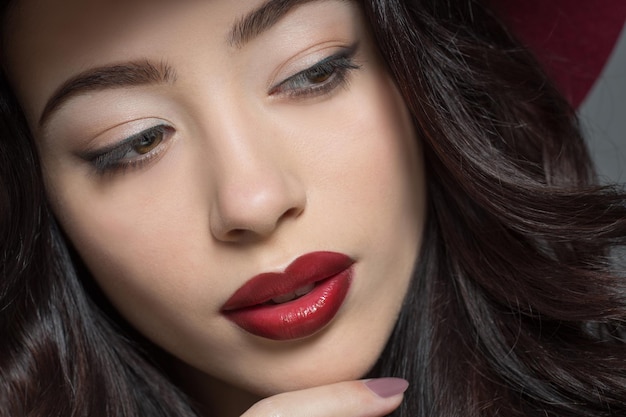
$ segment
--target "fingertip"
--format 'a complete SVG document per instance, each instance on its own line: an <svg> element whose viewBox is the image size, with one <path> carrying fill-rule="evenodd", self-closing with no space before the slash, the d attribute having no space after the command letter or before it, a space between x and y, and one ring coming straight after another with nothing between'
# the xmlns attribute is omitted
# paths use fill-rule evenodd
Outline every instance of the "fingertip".
<svg viewBox="0 0 626 417"><path fill-rule="evenodd" d="M407 389L410 383L406 380L401 378L389 377L382 378L372 379L363 382L366 387L380 398L389 398L404 393Z"/></svg>

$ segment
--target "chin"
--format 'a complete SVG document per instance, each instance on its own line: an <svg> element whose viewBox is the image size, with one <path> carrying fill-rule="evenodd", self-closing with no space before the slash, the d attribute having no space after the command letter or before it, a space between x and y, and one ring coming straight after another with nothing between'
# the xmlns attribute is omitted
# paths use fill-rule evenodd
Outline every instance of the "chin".
<svg viewBox="0 0 626 417"><path fill-rule="evenodd" d="M246 381L246 385L239 387L253 394L262 397L267 397L285 392L294 391L350 380L360 379L366 375L374 364L368 364L350 368L332 369L317 367L294 370L286 370L266 375L259 380L250 381Z"/></svg>
<svg viewBox="0 0 626 417"><path fill-rule="evenodd" d="M230 375L233 384L251 393L262 397L266 397L284 392L304 389L349 380L361 379L369 373L376 363L385 344L380 341L372 345L362 344L358 347L352 345L346 346L327 340L322 343L309 343L304 339L298 347L291 346L289 350L279 349L258 367L254 371L236 375Z"/></svg>

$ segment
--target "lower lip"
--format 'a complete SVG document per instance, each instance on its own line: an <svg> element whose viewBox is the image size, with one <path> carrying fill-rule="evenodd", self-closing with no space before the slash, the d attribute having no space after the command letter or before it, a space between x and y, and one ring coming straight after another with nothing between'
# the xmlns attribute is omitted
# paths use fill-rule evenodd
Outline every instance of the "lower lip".
<svg viewBox="0 0 626 417"><path fill-rule="evenodd" d="M261 305L225 312L226 317L240 327L252 334L272 340L290 340L303 338L313 335L325 327L336 316L346 297L352 280L353 268L351 267L334 276L317 283L311 292L299 298L282 304L270 305Z"/></svg>

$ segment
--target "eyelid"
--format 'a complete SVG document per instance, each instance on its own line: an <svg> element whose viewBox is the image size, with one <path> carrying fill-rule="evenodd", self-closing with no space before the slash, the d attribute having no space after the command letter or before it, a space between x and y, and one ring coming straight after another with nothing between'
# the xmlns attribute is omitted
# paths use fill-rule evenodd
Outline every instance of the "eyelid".
<svg viewBox="0 0 626 417"><path fill-rule="evenodd" d="M84 140L84 144L80 146L82 150L77 149L73 154L82 159L87 159L101 153L115 149L119 145L126 140L139 135L149 129L159 125L173 126L173 123L164 118L156 117L143 117L139 118L135 118L116 123L107 120L108 128L102 128L98 129L98 133L92 135ZM79 136L75 132L73 136Z"/></svg>
<svg viewBox="0 0 626 417"><path fill-rule="evenodd" d="M151 125L117 142L97 149L91 150L78 154L81 159L91 164L97 173L101 174L123 168L127 168L141 163L148 162L163 152L167 146L175 130L170 124L160 121L159 123ZM126 154L132 151L134 146L136 145L148 135L155 133L163 136L163 144L158 144L156 148L136 158L123 161Z"/></svg>
<svg viewBox="0 0 626 417"><path fill-rule="evenodd" d="M325 64L331 64L339 60L344 59L348 61L352 61L359 45L359 42L355 42L349 46L337 47L338 51L329 55L325 54L323 58L315 61L311 64L299 70L295 71L290 75L282 78L282 80L278 82L272 82L268 88L269 95L278 90L280 86L287 84L289 81L294 80L312 70ZM361 66L353 64L348 68L343 69L357 69Z"/></svg>

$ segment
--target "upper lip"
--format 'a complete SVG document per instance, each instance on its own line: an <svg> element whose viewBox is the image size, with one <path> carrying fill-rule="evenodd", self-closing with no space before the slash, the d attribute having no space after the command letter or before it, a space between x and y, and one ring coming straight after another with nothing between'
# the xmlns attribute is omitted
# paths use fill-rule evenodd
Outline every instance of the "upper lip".
<svg viewBox="0 0 626 417"><path fill-rule="evenodd" d="M251 278L230 297L222 307L223 311L235 310L262 304L280 295L291 293L302 287L321 281L336 275L353 265L354 260L346 255L336 252L320 251L306 254L297 258L282 272L268 272L259 274Z"/></svg>

